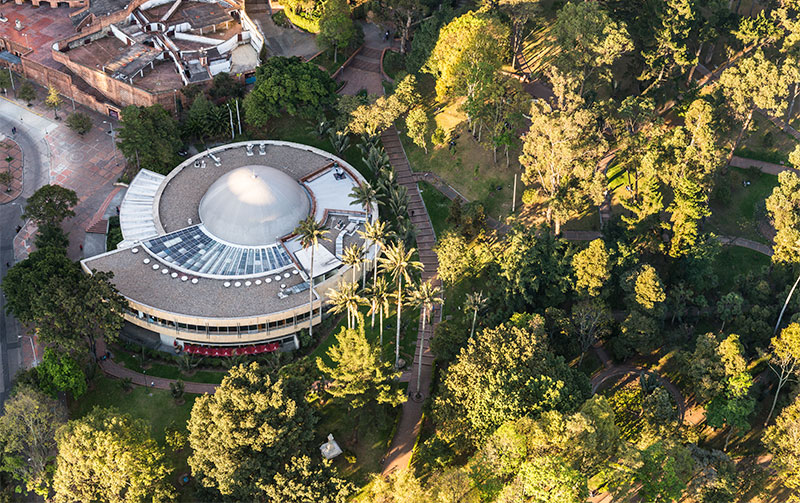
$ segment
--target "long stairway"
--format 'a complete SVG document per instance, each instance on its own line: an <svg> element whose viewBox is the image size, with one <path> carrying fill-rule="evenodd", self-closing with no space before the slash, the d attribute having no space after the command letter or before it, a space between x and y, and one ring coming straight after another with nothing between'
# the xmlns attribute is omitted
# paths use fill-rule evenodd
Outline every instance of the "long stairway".
<svg viewBox="0 0 800 503"><path fill-rule="evenodd" d="M436 308L430 324L426 324L424 330L422 317L420 322L413 360L408 381L409 399L404 403L400 424L389 451L385 459L383 474L386 475L398 469L405 469L409 464L414 444L421 428L422 404L429 392L434 359L429 346L434 327L441 319L441 309ZM381 135L382 142L397 176L398 183L408 188L409 201L408 208L410 218L416 229L417 246L420 260L424 266L422 281L431 280L438 287L440 283L436 276L438 268L438 259L432 248L435 244L436 236L420 193L416 179L412 172L396 129L392 126ZM420 373L419 386L421 397L415 397L418 384L417 378ZM422 345L422 361L418 356Z"/></svg>

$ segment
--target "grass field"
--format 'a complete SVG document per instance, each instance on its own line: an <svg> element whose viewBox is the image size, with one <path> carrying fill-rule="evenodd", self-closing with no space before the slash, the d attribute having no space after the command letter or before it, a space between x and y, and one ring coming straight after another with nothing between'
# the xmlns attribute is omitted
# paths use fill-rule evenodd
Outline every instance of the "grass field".
<svg viewBox="0 0 800 503"><path fill-rule="evenodd" d="M778 164L787 163L789 154L798 144L794 138L781 130L760 114L756 113L753 118L753 124L743 140L742 145L735 153L739 156Z"/></svg>
<svg viewBox="0 0 800 503"><path fill-rule="evenodd" d="M760 269L762 266L769 265L770 258L758 252L737 246L725 246L715 261L714 268L719 280L719 284L718 291L722 294L732 291L735 287L735 279L737 275Z"/></svg>
<svg viewBox="0 0 800 503"><path fill-rule="evenodd" d="M143 369L141 362L141 356L118 349L114 353L114 360L118 363L136 372L143 373L156 377L171 379L180 379L186 381L220 384L225 375L225 371L205 371L201 370L189 375L182 372L178 366L160 362L149 360L150 366Z"/></svg>
<svg viewBox="0 0 800 503"><path fill-rule="evenodd" d="M705 229L723 235L742 237L766 243L766 238L758 232L758 223L766 218L764 202L777 184L777 176L764 174L756 170L745 170L732 167L727 175L721 175L717 181L718 188L712 195L710 202L712 215L707 219ZM727 184L727 190L719 190L721 184Z"/></svg>
<svg viewBox="0 0 800 503"><path fill-rule="evenodd" d="M432 185L426 182L421 182L419 185L421 194L432 223L436 236L439 237L448 229L452 227L446 220L449 214L451 202L448 198Z"/></svg>

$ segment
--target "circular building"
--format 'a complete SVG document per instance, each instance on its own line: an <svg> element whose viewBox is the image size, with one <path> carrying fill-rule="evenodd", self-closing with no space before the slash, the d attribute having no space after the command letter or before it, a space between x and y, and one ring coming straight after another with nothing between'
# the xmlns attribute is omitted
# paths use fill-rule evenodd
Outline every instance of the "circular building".
<svg viewBox="0 0 800 503"><path fill-rule="evenodd" d="M341 260L344 249L353 244L364 248L368 258L373 250L358 234L366 222L377 218L377 207L366 208L350 199L351 190L365 182L362 176L343 160L310 146L278 141L239 142L213 148L184 161L166 177L143 168L129 186L120 207L120 223L123 239L116 250L85 259L81 263L87 274L95 270L114 272L113 283L130 304L124 318L163 345L180 347L189 353L217 356L298 348L297 331L309 327L309 285L311 250L303 248L293 229L310 214L330 232L314 249L313 325L320 323L325 294L348 269Z"/></svg>

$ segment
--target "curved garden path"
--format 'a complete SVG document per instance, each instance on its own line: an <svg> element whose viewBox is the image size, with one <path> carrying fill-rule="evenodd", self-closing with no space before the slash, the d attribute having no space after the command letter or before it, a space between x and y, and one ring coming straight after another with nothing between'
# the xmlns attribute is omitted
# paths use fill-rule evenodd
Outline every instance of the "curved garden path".
<svg viewBox="0 0 800 503"><path fill-rule="evenodd" d="M110 376L121 379L130 378L132 384L166 390L170 390L170 384L176 384L177 380L149 376L126 368L113 361L113 359L99 360L99 366L104 373ZM185 386L184 391L187 393L199 394L214 393L218 385L214 384L184 381ZM104 339L98 339L96 346L96 352L101 355L106 353L107 349Z"/></svg>

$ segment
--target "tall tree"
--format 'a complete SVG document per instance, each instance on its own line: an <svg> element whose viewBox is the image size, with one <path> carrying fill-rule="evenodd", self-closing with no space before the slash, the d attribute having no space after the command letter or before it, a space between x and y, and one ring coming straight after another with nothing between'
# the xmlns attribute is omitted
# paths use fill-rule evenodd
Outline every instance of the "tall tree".
<svg viewBox="0 0 800 503"><path fill-rule="evenodd" d="M800 395L789 406L785 408L777 418L776 423L765 430L762 441L767 449L773 456L770 467L776 470L781 481L785 486L793 491L795 495L800 494Z"/></svg>
<svg viewBox="0 0 800 503"><path fill-rule="evenodd" d="M591 241L586 249L580 251L573 256L572 263L576 278L576 287L582 293L592 297L596 297L600 295L602 289L610 278L611 272L611 266L609 253L602 239L596 239Z"/></svg>
<svg viewBox="0 0 800 503"><path fill-rule="evenodd" d="M608 331L608 327L611 317L609 310L601 300L597 299L591 299L579 303L573 306L571 317L572 327L580 345L581 354L578 363L580 365L586 353L595 343L599 339L606 335Z"/></svg>
<svg viewBox="0 0 800 503"><path fill-rule="evenodd" d="M383 272L391 275L396 283L396 298L397 314L396 327L395 356L395 367L399 364L400 335L401 329L401 313L403 302L403 282L410 283L412 273L422 270L424 266L421 262L412 259L417 250L414 247L407 250L403 241L400 241L390 245L384 249L384 256L380 258L381 267Z"/></svg>
<svg viewBox="0 0 800 503"><path fill-rule="evenodd" d="M568 2L558 13L552 32L556 44L560 50L554 62L554 67L558 73L576 82L575 91L579 97L594 86L588 84L595 79L610 79L610 68L617 59L634 48L625 25L612 19L605 11L600 2Z"/></svg>
<svg viewBox="0 0 800 503"><path fill-rule="evenodd" d="M367 301L358 294L358 284L354 281L347 283L342 283L335 289L329 289L327 296L331 304L333 304L331 309L333 313L345 312L347 315L347 324L349 329L353 329L353 323L358 313L359 306Z"/></svg>
<svg viewBox="0 0 800 503"><path fill-rule="evenodd" d="M380 276L373 282L373 286L370 290L370 294L372 298L372 303L370 311L373 320L376 312L379 312L379 346L383 348L383 321L385 316L389 311L391 298L390 287L384 276Z"/></svg>
<svg viewBox="0 0 800 503"><path fill-rule="evenodd" d="M350 266L352 271L352 283L357 286L357 279L356 275L360 269L364 254L363 249L354 244L352 244L343 250L342 261L345 265Z"/></svg>
<svg viewBox="0 0 800 503"><path fill-rule="evenodd" d="M87 386L86 377L80 363L67 354L57 354L53 349L48 347L44 351L41 361L36 368L37 375L41 384L43 390L54 396L59 392L70 392L73 398L77 398L87 391Z"/></svg>
<svg viewBox="0 0 800 503"><path fill-rule="evenodd" d="M405 55L412 28L415 21L423 17L427 9L425 3L420 0L391 0L386 4L391 13L394 23L400 34L400 53Z"/></svg>
<svg viewBox="0 0 800 503"><path fill-rule="evenodd" d="M539 315L522 315L508 323L483 331L480 336L470 339L455 361L450 365L443 378L441 390L434 402L434 418L443 439L455 441L460 450L479 444L501 424L528 415L535 418L544 411L553 410L569 411L578 407L589 394L589 383L584 375L568 367L562 358L552 354L544 341L544 321Z"/></svg>
<svg viewBox="0 0 800 503"><path fill-rule="evenodd" d="M412 293L412 300L420 309L420 314L422 322L422 326L419 333L422 340L418 343L419 349L417 368L417 374L416 393L418 397L420 393L421 374L423 351L425 345L424 341L426 325L431 322L430 318L437 305L443 304L444 300L440 297L441 293L441 288L432 284L430 280L420 283Z"/></svg>
<svg viewBox="0 0 800 503"><path fill-rule="evenodd" d="M742 430L749 427L748 419L755 407L755 400L748 396L753 379L747 369L746 361L742 355L743 351L738 335L732 334L721 342L718 350L725 370L725 379L722 392L713 398L706 408L706 421L712 428L719 428L728 427L729 430L725 438L724 450L726 450L732 433L736 430Z"/></svg>
<svg viewBox="0 0 800 503"><path fill-rule="evenodd" d="M283 503L305 503L309 502L322 503L345 503L355 491L353 484L340 478L329 462L315 463L306 455L292 458L281 471L275 474L274 483L266 487L265 495L268 501L279 501Z"/></svg>
<svg viewBox="0 0 800 503"><path fill-rule="evenodd" d="M175 165L175 157L182 144L179 133L178 122L160 105L156 104L149 107L139 107L131 105L123 109L119 128L116 133L118 141L117 145L129 164L136 164L138 169L142 166L166 175Z"/></svg>
<svg viewBox="0 0 800 503"><path fill-rule="evenodd" d="M407 134L416 146L423 148L426 154L428 153L427 138L430 134L430 128L428 116L422 107L416 107L409 112L406 118L406 124Z"/></svg>
<svg viewBox="0 0 800 503"><path fill-rule="evenodd" d="M355 27L353 21L350 16L350 8L345 0L325 0L322 6L322 11L319 23L318 43L323 47L333 47L334 51L334 64L338 59L338 49L349 45L355 35Z"/></svg>
<svg viewBox="0 0 800 503"><path fill-rule="evenodd" d="M321 70L314 64L303 61L299 58L272 57L256 69L256 84L252 91L245 97L244 106L247 122L258 127L264 127L271 118L276 117L283 111L293 116L316 117L328 106L332 105L335 101L336 84L325 71Z"/></svg>
<svg viewBox="0 0 800 503"><path fill-rule="evenodd" d="M447 24L441 29L438 40L426 65L426 71L436 77L436 94L439 101L447 97L462 96L471 97L479 87L491 81L504 60L508 37L508 30L497 20L487 14L470 11Z"/></svg>
<svg viewBox="0 0 800 503"><path fill-rule="evenodd" d="M75 214L72 208L78 204L78 198L76 194L73 190L57 185L44 185L33 193L26 202L25 210L21 218L33 220L38 226L59 226L64 219L75 216Z"/></svg>
<svg viewBox="0 0 800 503"><path fill-rule="evenodd" d="M142 502L146 501L161 502L175 500L175 493L169 480L171 469L167 466L163 449L150 436L149 427L146 422L115 411L96 407L84 417L71 421L57 432L58 456L53 485L56 502L93 501Z"/></svg>
<svg viewBox="0 0 800 503"><path fill-rule="evenodd" d="M699 26L699 19L698 6L695 0L667 0L661 12L661 25L655 36L655 46L652 50L644 52L645 70L640 77L641 80L653 80L644 93L658 84L676 68L684 71L698 64L698 54L693 53L690 47L696 37Z"/></svg>
<svg viewBox="0 0 800 503"><path fill-rule="evenodd" d="M773 248L773 262L779 263L784 262L795 263L800 262L800 217L800 178L792 171L787 170L778 174L778 185L773 189L772 193L766 200L766 208L776 231Z"/></svg>
<svg viewBox="0 0 800 503"><path fill-rule="evenodd" d="M192 450L189 462L193 474L203 486L218 490L223 496L238 500L251 500L263 498L265 487L272 484L275 476L294 457L303 453L314 436L314 429L317 419L304 397L304 389L283 379L274 379L267 368L254 362L249 365L240 365L232 368L214 393L201 396L196 399L188 424L189 440Z"/></svg>
<svg viewBox="0 0 800 503"><path fill-rule="evenodd" d="M583 210L589 201L599 202L596 196L605 183L603 174L598 168L598 163L606 149L606 144L597 127L597 120L593 113L586 108L564 109L554 109L541 99L531 105L531 126L523 138L523 151L519 161L525 169L522 178L523 182L535 187L547 204L547 223L554 221L554 232L559 235L561 223L572 214ZM586 5L597 5L588 1Z"/></svg>
<svg viewBox="0 0 800 503"><path fill-rule="evenodd" d="M0 418L0 435L5 462L4 470L10 471L14 478L23 483L28 491L34 491L43 496L49 493L51 470L56 452L55 434L58 428L67 421L67 411L58 401L28 386L18 386L15 394L6 401L3 414Z"/></svg>
<svg viewBox="0 0 800 503"><path fill-rule="evenodd" d="M62 103L62 101L60 97L57 89L51 85L52 86L48 86L48 95L45 100L45 104L54 111L54 118L59 121L58 110Z"/></svg>
<svg viewBox="0 0 800 503"><path fill-rule="evenodd" d="M727 104L737 120L743 124L731 148L730 159L740 143L744 133L749 128L754 112L759 108L766 113L779 116L783 111L786 105L784 98L787 93L787 88L778 67L772 59L765 56L763 50L758 49L753 55L741 59L737 65L728 68L720 75L719 84Z"/></svg>
<svg viewBox="0 0 800 503"><path fill-rule="evenodd" d="M364 331L364 318L360 316L356 329L343 329L336 335L337 343L328 349L327 354L333 365L329 366L318 356L316 360L317 368L332 379L332 385L326 388L327 392L353 409L358 409L374 403L395 406L403 402L405 398L403 390L399 388L395 380L399 375L390 362L381 362L381 348L374 346L367 341Z"/></svg>
<svg viewBox="0 0 800 503"><path fill-rule="evenodd" d="M790 379L797 376L800 371L800 324L796 323L792 323L785 327L778 336L772 338L771 343L771 350L769 362L769 367L776 375L778 380L773 401L768 415L764 424L767 425L774 411L775 406L782 387Z"/></svg>
<svg viewBox="0 0 800 503"><path fill-rule="evenodd" d="M309 281L309 336L313 335L313 325L314 319L313 315L314 277L314 265L315 251L320 240L327 240L328 229L322 224L318 223L313 215L309 215L306 219L302 220L294 231L294 233L299 235L301 246L305 249L311 248L310 260Z"/></svg>

